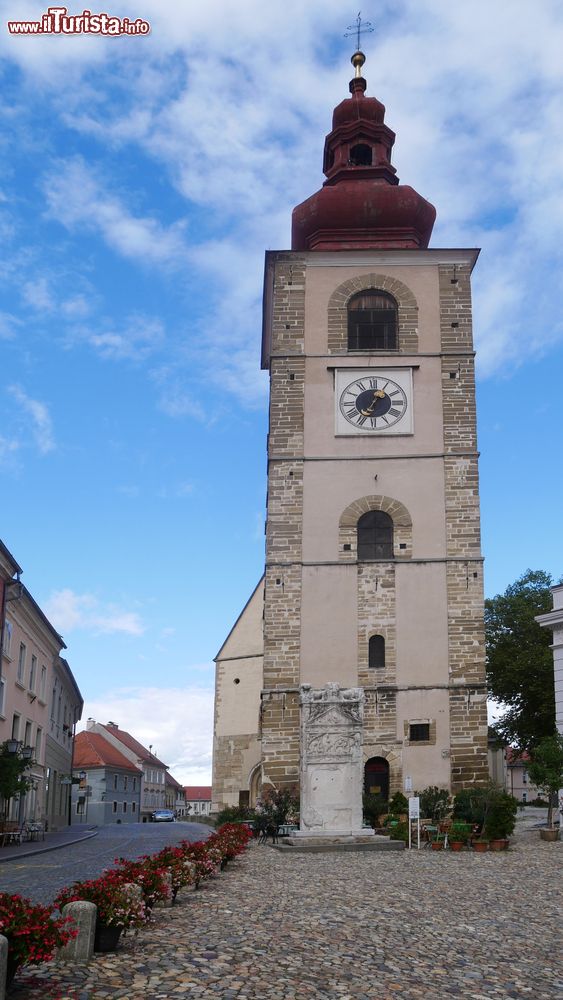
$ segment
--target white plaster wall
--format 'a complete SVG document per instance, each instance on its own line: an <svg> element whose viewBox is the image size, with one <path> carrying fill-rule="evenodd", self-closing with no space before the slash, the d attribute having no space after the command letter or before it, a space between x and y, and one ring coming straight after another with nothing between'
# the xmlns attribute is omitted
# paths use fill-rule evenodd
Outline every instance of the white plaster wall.
<svg viewBox="0 0 563 1000"><path fill-rule="evenodd" d="M397 738L404 743L404 721L436 721L436 744L431 746L411 744L403 746L403 778L411 776L413 791L421 790L431 784L450 788L449 731L449 703L448 692L444 690L424 691L410 691L397 692ZM447 756L442 756L442 751L447 752Z"/></svg>
<svg viewBox="0 0 563 1000"><path fill-rule="evenodd" d="M441 372L441 358L403 355L382 358L376 355L307 357L306 359L305 408L305 456L365 456L377 458L397 454L435 454L443 452ZM353 434L335 437L335 405L334 368L344 369L391 368L396 365L413 367L414 434L397 435Z"/></svg>
<svg viewBox="0 0 563 1000"><path fill-rule="evenodd" d="M440 351L440 343L438 265L428 263L422 264L391 265L378 263L379 254L373 251L369 258L374 262L364 266L337 266L307 267L307 293L305 309L305 328L307 332L308 353L327 354L327 312L329 299L338 286L360 275L373 273L384 274L400 281L410 289L416 298L419 309L419 351ZM349 257L351 263L360 256L363 261L367 258L367 251L360 255L351 253ZM403 253L403 260L413 260ZM339 261L346 259L339 253Z"/></svg>
<svg viewBox="0 0 563 1000"><path fill-rule="evenodd" d="M262 688L263 656L247 659L243 658L218 662L218 682L216 704L216 717L215 734L218 737L258 733L260 694Z"/></svg>
<svg viewBox="0 0 563 1000"><path fill-rule="evenodd" d="M308 683L315 687L321 687L329 681L337 681L343 686L355 686L357 682L357 571L355 564L334 566L303 566L301 618L301 683Z"/></svg>
<svg viewBox="0 0 563 1000"><path fill-rule="evenodd" d="M443 463L441 459L425 460L414 467L409 459L386 460L381 458L369 463L354 461L305 462L304 471L304 508L303 561L339 560L338 529L341 515L348 505L366 495L381 494L392 497L405 505L411 516L413 524L413 558L442 558L446 555Z"/></svg>

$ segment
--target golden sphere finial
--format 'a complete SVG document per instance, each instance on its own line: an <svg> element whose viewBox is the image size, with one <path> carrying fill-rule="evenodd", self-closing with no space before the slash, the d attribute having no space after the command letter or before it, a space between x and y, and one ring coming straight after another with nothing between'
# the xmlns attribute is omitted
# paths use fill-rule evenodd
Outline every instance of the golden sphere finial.
<svg viewBox="0 0 563 1000"><path fill-rule="evenodd" d="M351 56L351 62L355 69L355 77L357 78L362 76L361 69L364 64L366 60L365 54L358 50Z"/></svg>

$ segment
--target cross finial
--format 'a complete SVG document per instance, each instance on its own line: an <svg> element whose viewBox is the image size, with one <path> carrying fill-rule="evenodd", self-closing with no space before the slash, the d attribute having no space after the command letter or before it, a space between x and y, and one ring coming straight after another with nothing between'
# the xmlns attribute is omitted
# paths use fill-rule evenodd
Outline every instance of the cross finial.
<svg viewBox="0 0 563 1000"><path fill-rule="evenodd" d="M361 33L370 33L374 31L374 29L371 22L365 21L362 24L361 14L361 10L357 16L355 26L349 25L344 37L349 37L352 35L357 35L357 45L356 47L358 51L360 50L361 38Z"/></svg>

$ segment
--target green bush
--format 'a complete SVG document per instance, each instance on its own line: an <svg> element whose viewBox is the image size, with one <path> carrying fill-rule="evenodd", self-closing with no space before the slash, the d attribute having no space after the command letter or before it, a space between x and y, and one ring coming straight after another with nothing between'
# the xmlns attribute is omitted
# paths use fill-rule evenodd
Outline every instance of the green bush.
<svg viewBox="0 0 563 1000"><path fill-rule="evenodd" d="M369 793L364 793L363 798L363 814L365 822L372 826L375 826L378 818L389 810L387 802L382 796Z"/></svg>
<svg viewBox="0 0 563 1000"><path fill-rule="evenodd" d="M391 840L399 840L408 843L409 829L407 822L401 822L387 829Z"/></svg>
<svg viewBox="0 0 563 1000"><path fill-rule="evenodd" d="M222 809L216 816L216 825L219 827L226 823L240 822L253 820L255 815L255 811L249 807L245 806L230 806Z"/></svg>
<svg viewBox="0 0 563 1000"><path fill-rule="evenodd" d="M408 813L408 800L402 792L398 791L392 796L389 802L389 812L395 815L398 815Z"/></svg>
<svg viewBox="0 0 563 1000"><path fill-rule="evenodd" d="M506 839L513 832L515 824L518 804L516 799L506 792L499 790L493 790L489 796L484 823L484 831L487 838L492 839Z"/></svg>
<svg viewBox="0 0 563 1000"><path fill-rule="evenodd" d="M415 792L415 796L420 797L420 814L422 818L431 818L434 823L436 823L443 819L449 810L449 794L447 790L439 788L436 786L429 786L421 792Z"/></svg>

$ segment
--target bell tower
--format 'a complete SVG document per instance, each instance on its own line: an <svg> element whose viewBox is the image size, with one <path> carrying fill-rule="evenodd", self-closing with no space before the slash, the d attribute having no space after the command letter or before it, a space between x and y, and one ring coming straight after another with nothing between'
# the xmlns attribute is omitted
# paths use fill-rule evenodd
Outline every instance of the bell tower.
<svg viewBox="0 0 563 1000"><path fill-rule="evenodd" d="M293 211L292 249L266 254L262 364L271 373L262 685L258 736L262 785L297 784L304 752L300 722L314 692L360 689L364 712L354 731L365 791L413 791L432 784L454 790L487 779L487 729L475 399L470 279L479 251L460 248L428 249L436 210L411 187L400 184L391 159L395 135L385 122L385 107L374 97L366 97L365 55L354 52L350 96L336 106L324 149L324 185Z"/></svg>

